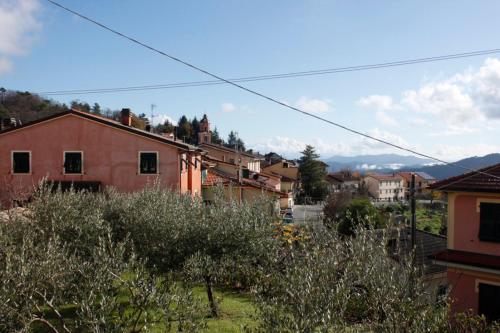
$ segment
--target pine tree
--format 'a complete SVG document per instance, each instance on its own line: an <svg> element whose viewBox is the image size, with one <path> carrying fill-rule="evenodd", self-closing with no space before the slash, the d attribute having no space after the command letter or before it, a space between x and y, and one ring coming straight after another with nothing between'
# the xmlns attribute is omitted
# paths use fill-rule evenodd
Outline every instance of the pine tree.
<svg viewBox="0 0 500 333"><path fill-rule="evenodd" d="M217 129L217 127L216 126L212 132L211 130L211 134L212 142L218 144L224 144L224 142L221 138L219 133Z"/></svg>
<svg viewBox="0 0 500 333"><path fill-rule="evenodd" d="M191 137L191 142L195 144L198 144L198 134L200 130L200 124L196 117L195 115L191 123L192 130Z"/></svg>
<svg viewBox="0 0 500 333"><path fill-rule="evenodd" d="M317 200L321 200L325 198L327 193L327 184L325 178L327 173L325 164L319 160L320 155L316 153L314 147L307 145L304 151L301 152L302 156L299 161L299 169L304 195L308 197L311 197Z"/></svg>
<svg viewBox="0 0 500 333"><path fill-rule="evenodd" d="M192 130L192 125L185 115L183 115L179 120L178 124L177 133L177 137L182 140L188 143L191 143L192 134L193 128Z"/></svg>

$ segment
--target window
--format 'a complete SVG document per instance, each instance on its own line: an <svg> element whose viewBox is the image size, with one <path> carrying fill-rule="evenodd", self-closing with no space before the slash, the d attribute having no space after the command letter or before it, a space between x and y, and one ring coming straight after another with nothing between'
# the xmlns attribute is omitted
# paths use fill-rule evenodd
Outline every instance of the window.
<svg viewBox="0 0 500 333"><path fill-rule="evenodd" d="M29 174L31 171L31 153L27 151L23 152L12 152L12 172L15 174Z"/></svg>
<svg viewBox="0 0 500 333"><path fill-rule="evenodd" d="M480 223L479 238L481 241L496 242L500 243L500 204L496 203L480 202Z"/></svg>
<svg viewBox="0 0 500 333"><path fill-rule="evenodd" d="M285 162L283 164L284 169L285 168L289 168L289 163Z"/></svg>
<svg viewBox="0 0 500 333"><path fill-rule="evenodd" d="M158 153L156 152L140 152L140 156L139 169L140 174L157 174L158 172Z"/></svg>
<svg viewBox="0 0 500 333"><path fill-rule="evenodd" d="M82 152L64 152L64 174L82 174L83 172L83 163Z"/></svg>
<svg viewBox="0 0 500 333"><path fill-rule="evenodd" d="M483 314L488 321L494 321L500 319L500 286L492 285L483 283L479 283L479 314Z"/></svg>

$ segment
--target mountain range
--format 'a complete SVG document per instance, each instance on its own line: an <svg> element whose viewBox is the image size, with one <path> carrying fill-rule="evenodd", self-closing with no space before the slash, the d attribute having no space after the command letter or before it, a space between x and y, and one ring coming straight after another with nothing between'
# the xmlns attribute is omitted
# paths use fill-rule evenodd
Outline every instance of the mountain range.
<svg viewBox="0 0 500 333"><path fill-rule="evenodd" d="M363 173L368 171L380 173L391 173L397 171L418 171L425 172L437 179L442 179L468 172L463 168L476 169L485 167L493 164L500 163L500 152L479 157L477 156L463 159L455 162L454 163L465 168L454 165L436 164L433 160L412 156L408 156L393 154L367 155L351 156L334 156L324 160L329 166L329 171L333 172L345 169L355 170Z"/></svg>

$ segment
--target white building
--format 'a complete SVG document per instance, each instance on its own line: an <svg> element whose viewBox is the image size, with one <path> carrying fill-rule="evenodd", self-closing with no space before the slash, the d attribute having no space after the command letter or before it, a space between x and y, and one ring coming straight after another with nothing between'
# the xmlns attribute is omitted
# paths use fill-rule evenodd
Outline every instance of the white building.
<svg viewBox="0 0 500 333"><path fill-rule="evenodd" d="M369 193L378 201L384 201L388 202L395 201L399 201L404 199L404 180L402 176L396 175L368 174L362 179L368 188Z"/></svg>

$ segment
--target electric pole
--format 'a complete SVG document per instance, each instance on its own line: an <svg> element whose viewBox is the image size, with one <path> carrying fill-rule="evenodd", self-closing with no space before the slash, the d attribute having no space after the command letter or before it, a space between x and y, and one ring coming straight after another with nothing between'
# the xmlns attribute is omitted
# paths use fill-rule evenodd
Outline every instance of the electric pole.
<svg viewBox="0 0 500 333"><path fill-rule="evenodd" d="M151 104L151 108L150 106L151 111L150 118L151 126L153 126L154 122L154 118L156 115L154 113L154 109L156 108L156 104Z"/></svg>

